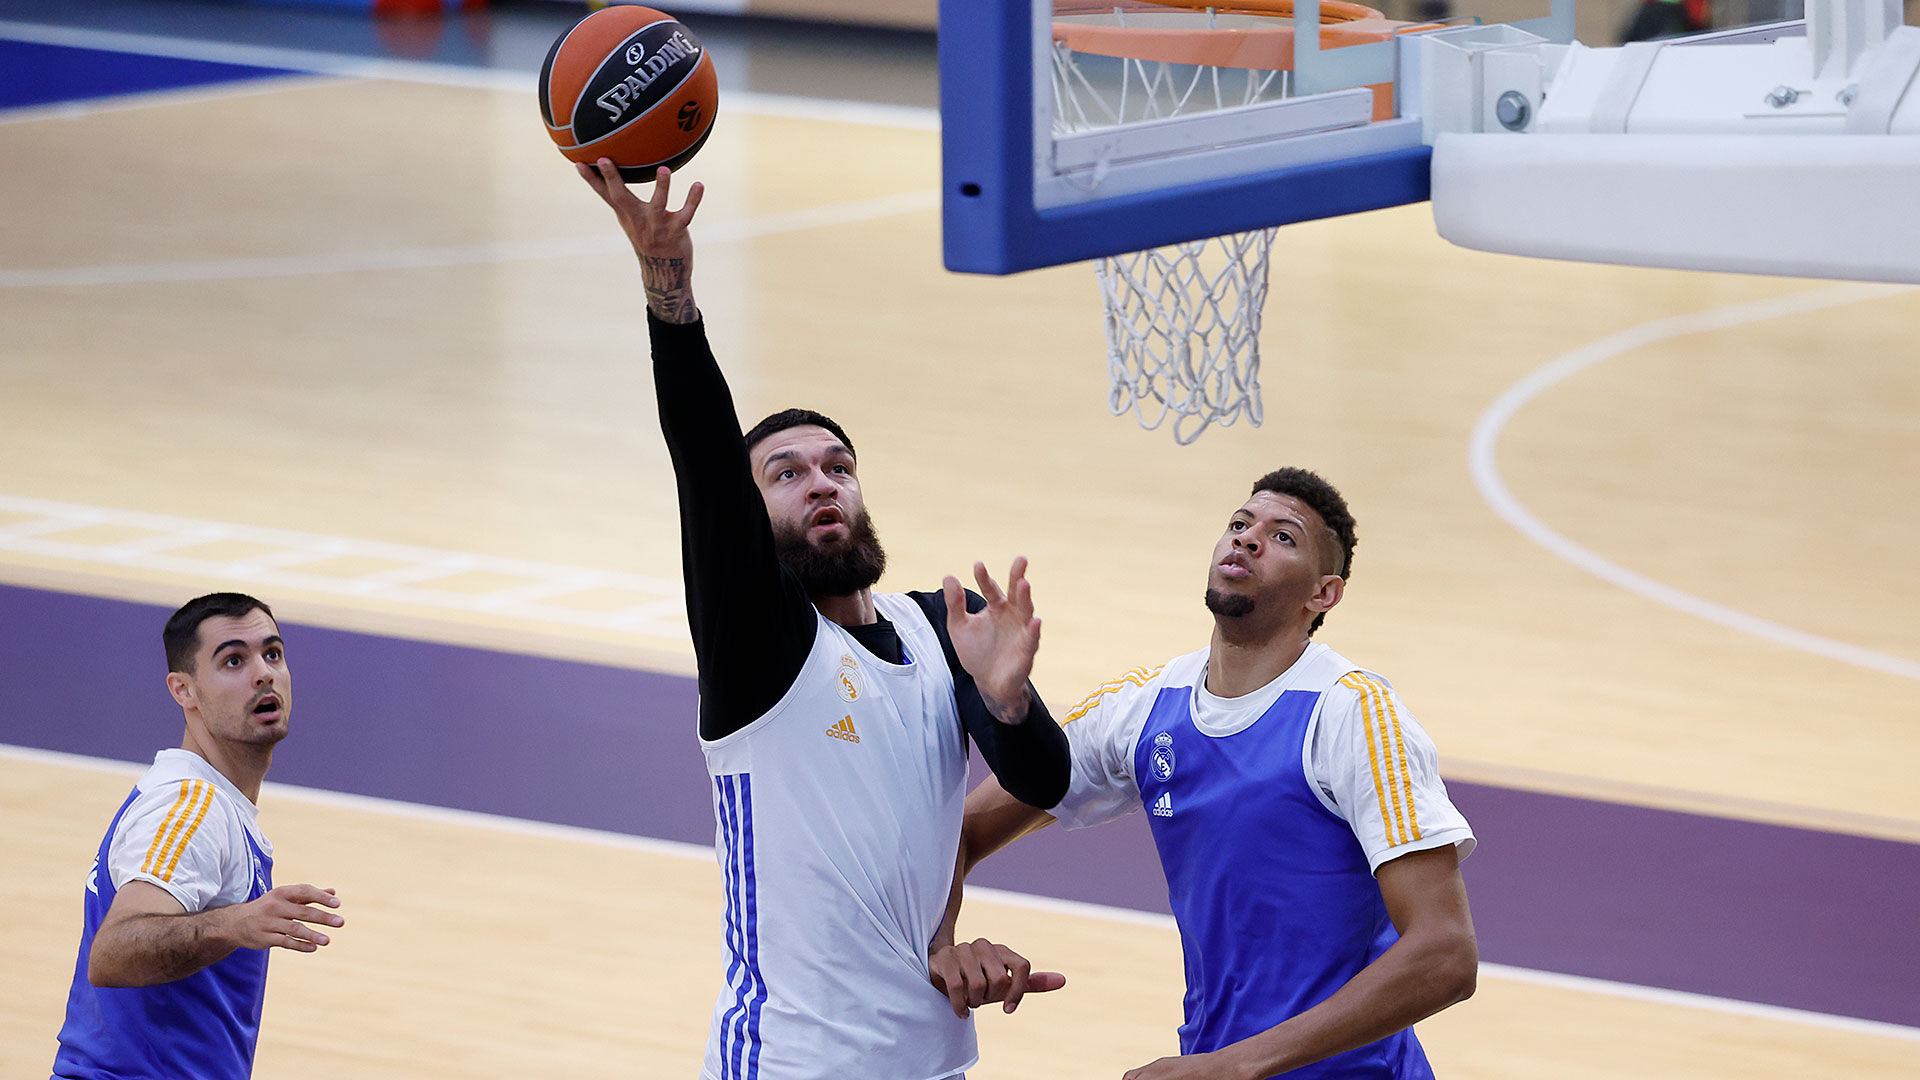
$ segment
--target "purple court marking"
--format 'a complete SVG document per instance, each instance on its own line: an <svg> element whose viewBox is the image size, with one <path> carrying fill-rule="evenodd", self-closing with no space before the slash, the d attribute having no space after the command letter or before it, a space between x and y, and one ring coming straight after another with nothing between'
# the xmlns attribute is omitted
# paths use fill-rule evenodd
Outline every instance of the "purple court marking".
<svg viewBox="0 0 1920 1080"><path fill-rule="evenodd" d="M1919 845L1455 782L1448 788L1482 840L1466 871L1483 957L1487 961L1920 1027ZM699 844L714 840L708 780L694 734L696 690L690 678L287 624L284 629L295 679L296 731L278 756L271 779L320 788ZM142 763L180 737L179 713L165 695L159 631L168 611L152 606L1 585L0 742ZM1142 817L1075 833L1052 827L992 858L973 876L974 883L1055 897L1166 913L1165 885Z"/></svg>

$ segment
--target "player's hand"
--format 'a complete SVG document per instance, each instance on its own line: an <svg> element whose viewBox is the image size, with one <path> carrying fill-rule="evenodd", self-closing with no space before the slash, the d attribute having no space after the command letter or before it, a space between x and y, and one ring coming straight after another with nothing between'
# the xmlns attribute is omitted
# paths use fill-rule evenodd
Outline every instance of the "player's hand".
<svg viewBox="0 0 1920 1080"><path fill-rule="evenodd" d="M1239 1080L1247 1074L1217 1054L1198 1054L1173 1057L1163 1057L1145 1066L1124 1073L1123 1080Z"/></svg>
<svg viewBox="0 0 1920 1080"><path fill-rule="evenodd" d="M955 1015L964 1018L970 1009L992 1002L1004 1002L1005 1013L1013 1013L1025 994L1058 990L1066 984L1065 976L1056 972L1032 972L1028 961L1014 950L983 939L938 947L929 958L929 977L935 988L948 996Z"/></svg>
<svg viewBox="0 0 1920 1080"><path fill-rule="evenodd" d="M307 924L337 927L344 925L344 918L328 909L338 907L340 902L332 889L322 889L309 884L292 884L277 887L257 899L228 908L228 934L239 947L258 949L281 947L303 952L312 952L329 943L329 936Z"/></svg>
<svg viewBox="0 0 1920 1080"><path fill-rule="evenodd" d="M613 209L637 256L643 259L678 259L690 265L692 250L689 226L703 195L704 186L696 181L688 190L684 204L677 212L667 209L672 176L665 166L657 170L649 200L641 201L626 184L614 163L609 158L602 158L595 164L576 163L576 170L593 190Z"/></svg>
<svg viewBox="0 0 1920 1080"><path fill-rule="evenodd" d="M1003 592L982 563L975 563L974 576L987 605L977 613L967 613L964 593L958 579L950 575L943 580L949 636L961 665L971 674L990 712L1002 723L1017 724L1026 717L1030 694L1028 683L1040 639L1041 621L1035 616L1030 584L1026 577L1028 560L1023 555L1013 560L1007 590Z"/></svg>

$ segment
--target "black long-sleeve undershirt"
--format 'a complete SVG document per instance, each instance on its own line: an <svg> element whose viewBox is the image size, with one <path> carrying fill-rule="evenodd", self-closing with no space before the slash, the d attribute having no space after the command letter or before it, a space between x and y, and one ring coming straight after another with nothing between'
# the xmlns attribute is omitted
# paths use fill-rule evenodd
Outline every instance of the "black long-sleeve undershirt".
<svg viewBox="0 0 1920 1080"><path fill-rule="evenodd" d="M703 323L667 324L648 312L660 422L676 475L687 603L700 687L699 730L708 741L736 732L773 708L800 674L818 631L815 607L797 577L779 562L765 503L757 487L729 389L706 340ZM908 593L921 606L939 639L954 682L955 703L965 730L1003 786L1013 796L1039 808L1052 808L1066 792L1070 773L1066 737L1034 692L1024 722L999 724L988 711L972 677L959 662L947 631L945 596L934 593ZM862 646L882 660L898 664L903 656L898 633L881 617L874 623L846 628ZM978 611L985 601L969 591L967 610Z"/></svg>

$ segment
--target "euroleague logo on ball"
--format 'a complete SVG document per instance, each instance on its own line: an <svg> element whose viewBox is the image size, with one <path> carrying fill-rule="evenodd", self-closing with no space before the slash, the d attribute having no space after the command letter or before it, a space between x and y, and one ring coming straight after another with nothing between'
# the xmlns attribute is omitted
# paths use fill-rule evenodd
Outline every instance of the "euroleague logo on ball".
<svg viewBox="0 0 1920 1080"><path fill-rule="evenodd" d="M599 106L607 111L611 120L618 121L635 100L659 77L690 59L697 62L702 48L680 29L674 29L666 41L649 54L644 40L637 41L627 48L624 57L632 71L620 82L613 85L595 99ZM691 124L683 125L686 130L691 130Z"/></svg>

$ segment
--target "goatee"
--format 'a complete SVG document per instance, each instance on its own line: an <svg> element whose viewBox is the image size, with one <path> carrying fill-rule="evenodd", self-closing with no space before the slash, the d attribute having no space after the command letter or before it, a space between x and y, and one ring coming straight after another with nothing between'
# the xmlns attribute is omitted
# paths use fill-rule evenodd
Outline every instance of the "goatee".
<svg viewBox="0 0 1920 1080"><path fill-rule="evenodd" d="M781 563L794 573L810 596L844 596L871 587L883 575L886 557L868 513L865 509L849 525L849 537L829 550L809 543L805 526L781 525L774 528L777 555Z"/></svg>
<svg viewBox="0 0 1920 1080"><path fill-rule="evenodd" d="M1255 609L1255 601L1253 597L1242 594L1230 594L1209 586L1205 594L1205 604L1209 611L1218 617L1239 618L1252 614Z"/></svg>

